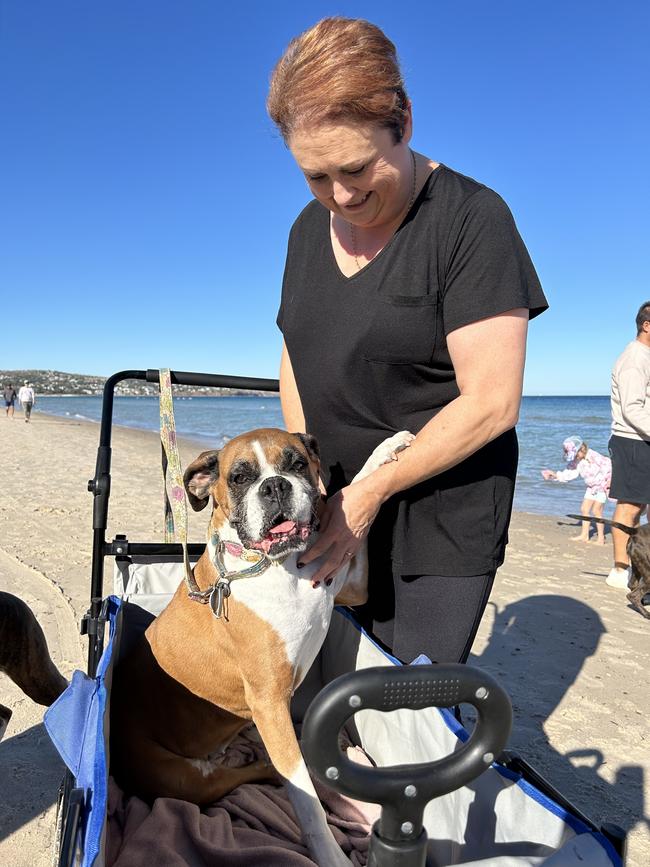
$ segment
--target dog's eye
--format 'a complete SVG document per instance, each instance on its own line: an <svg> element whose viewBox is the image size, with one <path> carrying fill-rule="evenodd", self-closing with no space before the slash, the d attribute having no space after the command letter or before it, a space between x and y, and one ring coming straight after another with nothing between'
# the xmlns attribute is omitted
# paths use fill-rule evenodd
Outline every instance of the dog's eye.
<svg viewBox="0 0 650 867"><path fill-rule="evenodd" d="M308 463L302 458L297 458L293 463L291 469L294 471L299 472L305 469Z"/></svg>
<svg viewBox="0 0 650 867"><path fill-rule="evenodd" d="M243 473L235 473L231 478L231 482L236 485L240 486L248 483L252 481L251 477L247 474Z"/></svg>

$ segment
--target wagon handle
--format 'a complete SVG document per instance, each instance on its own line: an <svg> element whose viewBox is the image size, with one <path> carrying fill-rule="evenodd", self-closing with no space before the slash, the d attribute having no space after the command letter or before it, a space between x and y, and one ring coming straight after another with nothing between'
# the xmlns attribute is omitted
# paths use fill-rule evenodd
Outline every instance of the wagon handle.
<svg viewBox="0 0 650 867"><path fill-rule="evenodd" d="M303 724L301 742L305 759L317 778L337 791L360 800L381 804L382 812L372 831L368 865L388 864L403 867L419 867L425 863L427 838L423 823L424 808L430 800L462 787L485 771L506 745L512 722L511 702L503 688L488 674L474 667L452 663L446 664L370 668L342 675L323 688L308 708ZM466 702L476 708L478 718L471 736L456 752L432 762L376 768L363 766L349 760L339 747L339 733L346 721L357 711L369 709L385 712L401 708L416 710L431 707L451 707Z"/></svg>

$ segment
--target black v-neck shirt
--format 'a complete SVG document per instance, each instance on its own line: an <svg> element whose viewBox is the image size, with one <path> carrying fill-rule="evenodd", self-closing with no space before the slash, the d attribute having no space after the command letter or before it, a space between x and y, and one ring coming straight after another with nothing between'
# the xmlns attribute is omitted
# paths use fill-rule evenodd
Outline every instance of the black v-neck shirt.
<svg viewBox="0 0 650 867"><path fill-rule="evenodd" d="M388 436L404 428L416 434L441 408L460 395L445 337L461 326L516 308L529 308L531 319L548 307L534 268L507 205L494 191L442 165L432 172L400 228L379 254L360 271L349 278L342 274L335 259L330 236L330 212L316 200L306 205L290 232L278 324L286 341L308 430L319 441L324 479L330 494L349 483L375 447ZM496 568L503 560L513 496L518 453L515 429L508 431L453 468L394 496L382 509L371 531L370 544L385 549L395 570L405 574L481 575ZM476 347L476 364L481 364L481 346Z"/></svg>

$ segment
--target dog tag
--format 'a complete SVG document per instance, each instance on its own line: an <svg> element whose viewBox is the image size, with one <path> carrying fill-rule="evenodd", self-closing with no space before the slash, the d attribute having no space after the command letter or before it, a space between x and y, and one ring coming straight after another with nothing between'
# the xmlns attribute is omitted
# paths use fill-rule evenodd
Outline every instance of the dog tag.
<svg viewBox="0 0 650 867"><path fill-rule="evenodd" d="M240 555L242 559L248 562L257 563L264 559L264 554L261 552L252 551L248 549L243 549Z"/></svg>
<svg viewBox="0 0 650 867"><path fill-rule="evenodd" d="M210 596L209 603L215 617L218 619L222 617L224 606L224 600L228 598L231 594L231 590L229 581L220 579L214 587ZM227 621L227 616L225 618Z"/></svg>

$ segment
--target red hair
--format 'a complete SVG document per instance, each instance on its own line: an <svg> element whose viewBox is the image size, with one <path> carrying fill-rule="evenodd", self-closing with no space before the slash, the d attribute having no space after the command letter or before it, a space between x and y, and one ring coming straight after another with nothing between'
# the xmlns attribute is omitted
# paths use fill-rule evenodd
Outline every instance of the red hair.
<svg viewBox="0 0 650 867"><path fill-rule="evenodd" d="M272 72L267 103L268 113L287 142L293 131L302 126L345 121L372 123L393 129L397 142L401 139L409 105L395 47L378 26L362 19L332 17L324 19L292 40Z"/></svg>

